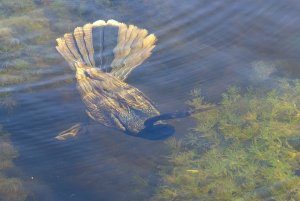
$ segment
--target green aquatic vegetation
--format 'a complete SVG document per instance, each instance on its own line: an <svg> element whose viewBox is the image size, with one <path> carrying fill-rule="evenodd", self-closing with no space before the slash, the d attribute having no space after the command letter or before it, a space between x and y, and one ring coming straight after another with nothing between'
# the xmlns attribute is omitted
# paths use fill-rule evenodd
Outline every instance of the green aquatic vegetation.
<svg viewBox="0 0 300 201"><path fill-rule="evenodd" d="M22 83L27 80L26 79L23 75L21 75L13 74L13 75L9 73L2 73L1 71L0 76L0 86L6 86L11 84L15 84Z"/></svg>
<svg viewBox="0 0 300 201"><path fill-rule="evenodd" d="M27 58L21 59L15 58L17 59L11 60L6 60L1 63L0 72L1 73L20 74L24 71L25 72L24 74L25 76L26 70L30 70L31 66L31 65Z"/></svg>
<svg viewBox="0 0 300 201"><path fill-rule="evenodd" d="M8 38L9 37L1 39L0 40L1 45L0 48L1 53L10 52L16 51L21 49L22 47L21 43L20 42L17 38L10 37Z"/></svg>
<svg viewBox="0 0 300 201"><path fill-rule="evenodd" d="M95 3L99 5L107 6L111 6L113 3L113 1L111 0L95 0Z"/></svg>
<svg viewBox="0 0 300 201"><path fill-rule="evenodd" d="M9 178L5 176L0 174L0 200L18 201L25 201L28 195L21 180L17 178Z"/></svg>
<svg viewBox="0 0 300 201"><path fill-rule="evenodd" d="M1 72L6 71L12 68L13 66L13 62L9 61L3 61L0 66L0 70Z"/></svg>
<svg viewBox="0 0 300 201"><path fill-rule="evenodd" d="M50 66L58 64L60 61L56 55L55 49L52 44L56 37L54 33L50 28L50 24L48 18L45 17L43 9L38 9L32 0L27 0L20 2L17 0L3 0L0 4L2 5L0 13L0 60L1 58L0 67L0 86L8 86L14 84L20 84L28 82L32 82L42 77L40 69ZM3 14L1 10L7 11L7 15ZM7 98L1 103L8 103Z"/></svg>
<svg viewBox="0 0 300 201"><path fill-rule="evenodd" d="M11 16L12 14L17 15L23 15L27 13L32 11L35 7L35 6L32 0L24 0L20 1L8 0L1 0L0 4L1 10L0 15L0 19L2 18Z"/></svg>
<svg viewBox="0 0 300 201"><path fill-rule="evenodd" d="M20 52L24 47L22 43L21 43L19 39L15 38L11 30L9 29L7 29L3 28L5 29L0 29L0 59L3 61L7 61L5 62L11 61L12 58L20 56Z"/></svg>
<svg viewBox="0 0 300 201"><path fill-rule="evenodd" d="M7 168L11 168L13 165L11 160L17 157L17 155L18 155L16 151L10 143L6 141L7 142L3 141L5 142L1 142L0 147L0 170L2 170Z"/></svg>
<svg viewBox="0 0 300 201"><path fill-rule="evenodd" d="M1 93L0 96L0 107L1 107L11 110L16 107L17 104L15 100L11 97L10 93ZM0 78L0 82L1 84L1 80Z"/></svg>
<svg viewBox="0 0 300 201"><path fill-rule="evenodd" d="M74 27L78 26L83 23L86 23L86 21L82 21L81 17L80 19L80 14L78 10L81 6L83 3L91 5L89 3L85 2L81 2L78 4L69 4L68 1L64 0L54 0L50 2L49 2L47 6L47 15L53 16L51 17L56 19L51 22L51 28L61 33L63 33L71 31L75 28Z"/></svg>
<svg viewBox="0 0 300 201"><path fill-rule="evenodd" d="M300 180L299 173L300 167L299 133L300 123L300 80L290 82L282 79L274 89L250 89L243 93L236 87L230 87L224 95L220 104L215 105L215 109L200 113L195 113L193 117L197 124L190 134L179 141L174 139L167 141L171 151L170 166L161 170L162 183L160 188L153 200L196 201L262 201L266 200L287 201L298 201L300 193ZM205 102L199 90L192 92L193 98L187 103L195 109L202 109L213 105Z"/></svg>
<svg viewBox="0 0 300 201"><path fill-rule="evenodd" d="M19 201L25 201L28 195L28 191L24 188L24 183L21 179L17 177L9 176L8 172L11 174L14 167L13 160L18 157L18 153L12 145L9 139L9 135L0 128L0 200Z"/></svg>
<svg viewBox="0 0 300 201"><path fill-rule="evenodd" d="M27 48L25 47L21 47L18 49L10 48L6 53L1 55L0 70L0 86L6 86L10 84L14 84L21 83L27 80L33 80L34 76L29 75L29 71L32 67L32 62L30 62L31 58L26 58L24 52L25 52ZM2 99L0 102L3 103ZM3 48L5 46L2 46L2 50ZM1 47L1 43L0 41L0 45ZM21 46L23 45L19 45L17 46Z"/></svg>
<svg viewBox="0 0 300 201"><path fill-rule="evenodd" d="M11 38L13 34L13 32L11 28L7 27L1 27L0 30L0 39L2 40L6 38Z"/></svg>
<svg viewBox="0 0 300 201"><path fill-rule="evenodd" d="M13 166L12 161L14 159L18 156L18 154L17 152L11 144L8 135L5 131L4 132L1 126L0 127L0 172L8 168L10 168Z"/></svg>
<svg viewBox="0 0 300 201"><path fill-rule="evenodd" d="M266 61L256 61L252 63L252 70L250 74L250 79L253 81L263 81L269 79L271 75L277 71L277 68L276 68L278 64L276 62Z"/></svg>
<svg viewBox="0 0 300 201"><path fill-rule="evenodd" d="M28 38L25 40L30 44L37 44L41 45L43 44L47 44L51 41L50 40L54 38L53 32L49 30L49 21L48 19L44 17L43 12L39 10L34 11L36 12L32 12L27 15L21 16L13 16L9 18L1 20L0 21L0 25L6 27L10 27L14 29L16 34L20 34L21 33L24 35L30 34Z"/></svg>

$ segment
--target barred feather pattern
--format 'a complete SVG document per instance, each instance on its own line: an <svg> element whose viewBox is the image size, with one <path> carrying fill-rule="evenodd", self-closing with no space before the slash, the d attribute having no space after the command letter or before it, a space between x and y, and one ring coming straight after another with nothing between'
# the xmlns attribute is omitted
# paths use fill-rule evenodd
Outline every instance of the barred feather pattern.
<svg viewBox="0 0 300 201"><path fill-rule="evenodd" d="M158 110L154 107L149 99L140 91L136 88L126 83L110 74L105 73L95 68L84 66L79 63L75 65L77 69L76 73L76 77L78 81L78 87L83 101L87 107L87 112L90 118L103 124L109 127L117 128L122 131L128 131L132 133L137 133L144 128L144 122L149 118L160 114Z"/></svg>
<svg viewBox="0 0 300 201"><path fill-rule="evenodd" d="M106 126L116 128L122 131L126 131L137 134L144 129L144 122L148 119L160 114L148 98L138 89L124 82L132 70L142 63L151 55L151 52L155 45L156 37L152 34L149 35L147 30L132 25L128 25L112 20L107 21L99 20L98 21L76 28L73 33L67 33L62 38L58 38L56 49L65 59L71 67L76 71L77 87L86 106L86 111L90 118ZM79 131L78 125L62 133L58 138L63 139L72 136ZM94 40L95 36L98 30L100 41ZM112 41L105 41L104 35L107 34L107 39ZM116 38L113 38L113 33L117 33ZM114 41L116 41L115 47L113 47ZM97 46L99 52L95 52Z"/></svg>
<svg viewBox="0 0 300 201"><path fill-rule="evenodd" d="M82 27L77 27L74 32L65 34L64 37L57 39L57 44L56 48L60 54L64 57L73 70L75 62L80 62L90 67L98 67L103 71L111 74L121 80L125 80L132 71L146 60L152 53L152 51L155 46L156 38L154 34L148 34L147 29L141 29L133 25L127 25L113 20L109 20L106 22L102 20L95 21L97 22L87 24ZM114 27L118 28L117 44L112 50L114 57L111 63L107 65L110 67L104 66L96 66L95 58L95 53L93 41L93 30L99 28L107 29L110 27ZM100 54L100 55L104 61L106 55ZM100 41L100 46L104 46L104 41Z"/></svg>

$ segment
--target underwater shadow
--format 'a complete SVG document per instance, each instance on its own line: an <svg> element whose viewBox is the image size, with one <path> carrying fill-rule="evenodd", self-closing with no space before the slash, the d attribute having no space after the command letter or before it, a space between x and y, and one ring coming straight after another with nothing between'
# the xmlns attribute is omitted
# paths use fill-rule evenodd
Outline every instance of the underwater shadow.
<svg viewBox="0 0 300 201"><path fill-rule="evenodd" d="M155 116L148 119L144 122L144 124L145 128L143 129L138 133L125 132L125 134L136 137L138 137L149 140L163 140L168 138L174 134L176 129L172 126L168 124L159 121L184 118L188 117L195 113L205 112L206 111L214 109L216 107L212 106L214 107L210 107L193 110L170 113L167 113ZM219 104L215 105L219 107ZM156 123L159 122L158 124Z"/></svg>
<svg viewBox="0 0 300 201"><path fill-rule="evenodd" d="M132 136L154 141L157 140L163 140L168 138L174 134L175 132L175 128L172 126L168 124L157 124L159 125L155 125L147 127L146 127L138 133L126 132L124 133L131 136Z"/></svg>

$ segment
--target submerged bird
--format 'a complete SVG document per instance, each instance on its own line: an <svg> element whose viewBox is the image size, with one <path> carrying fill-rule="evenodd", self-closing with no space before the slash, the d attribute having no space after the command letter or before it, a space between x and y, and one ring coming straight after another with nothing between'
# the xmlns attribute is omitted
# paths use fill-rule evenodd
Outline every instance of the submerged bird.
<svg viewBox="0 0 300 201"><path fill-rule="evenodd" d="M160 113L146 96L138 89L124 82L132 70L133 70L151 55L152 50L155 46L156 38L154 34L148 34L147 30L139 28L133 25L129 25L112 20L104 21L100 20L93 23L87 24L82 27L77 27L74 32L65 34L62 38L58 38L56 49L66 60L72 69L76 71L77 87L80 93L82 99L86 106L86 111L90 118L106 126L118 129L130 135L137 136L141 136L143 132L150 128L145 128L144 122L151 117L159 116ZM67 136L76 136L76 132L68 135L69 128L66 132L62 132L57 138L62 140ZM78 131L81 129L71 129L73 131Z"/></svg>
<svg viewBox="0 0 300 201"><path fill-rule="evenodd" d="M57 44L56 49L65 59L71 68L76 71L77 87L83 101L86 106L86 112L91 119L104 125L110 127L120 130L129 135L152 140L165 139L174 133L174 128L171 126L162 122L164 120L187 117L196 112L201 112L215 108L213 107L205 108L197 110L161 114L151 102L149 98L136 88L124 82L131 71L141 64L151 55L152 51L155 46L156 38L154 34L148 34L147 30L139 28L133 25L128 25L112 20L106 22L102 20L95 21L97 22L87 24L82 27L77 27L73 33L67 33L62 37L57 39ZM58 140L64 140L68 138L77 136L80 131L86 131L80 123L74 125L70 128L60 133L56 138Z"/></svg>

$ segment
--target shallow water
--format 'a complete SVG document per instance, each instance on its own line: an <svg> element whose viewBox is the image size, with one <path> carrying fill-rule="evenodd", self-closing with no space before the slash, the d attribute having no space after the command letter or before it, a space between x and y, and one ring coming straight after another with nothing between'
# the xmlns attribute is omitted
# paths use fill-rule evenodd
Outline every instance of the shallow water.
<svg viewBox="0 0 300 201"><path fill-rule="evenodd" d="M18 39L22 47L11 52L9 56L1 55L1 64L22 59L29 63L26 68L14 69L10 66L0 65L1 94L9 93L16 104L13 108L2 106L0 112L0 123L11 135L11 141L19 152L19 156L14 163L19 167L31 193L27 200L48 200L65 201L69 200L114 201L148 200L154 192L159 180L158 172L160 167L165 164L168 154L164 141L151 141L127 136L120 132L95 123L89 124L87 135L81 135L74 140L57 141L53 138L60 132L77 122L85 122L88 118L76 87L74 73L55 49L55 39L78 26L100 19L113 19L145 28L157 35L158 41L152 56L129 76L127 82L144 92L155 104L162 113L187 109L186 102L192 89L200 86L207 100L218 101L225 89L234 84L245 87L262 81L267 85L272 85L272 80L278 77L300 78L300 71L298 65L300 58L300 4L299 0L273 1L246 0L242 1L226 0L189 0L182 2L174 0L131 0L121 1L105 0L77 1L65 0L24 0L23 4L15 0L1 0L0 26L13 29L13 37ZM174 136L179 138L185 135L193 125L193 121L188 118L169 121L176 129ZM12 80L11 74L19 79ZM259 68L266 65L272 68ZM5 105L10 105L11 99Z"/></svg>

